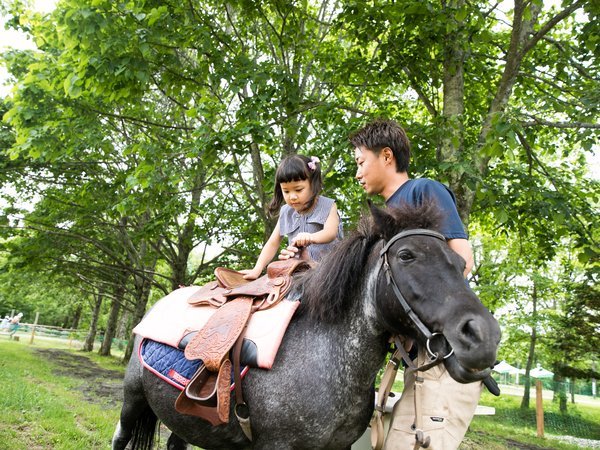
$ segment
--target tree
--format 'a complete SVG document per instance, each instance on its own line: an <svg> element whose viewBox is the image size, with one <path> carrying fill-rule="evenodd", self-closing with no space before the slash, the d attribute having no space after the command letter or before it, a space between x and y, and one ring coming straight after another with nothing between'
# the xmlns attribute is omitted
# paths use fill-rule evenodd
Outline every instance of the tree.
<svg viewBox="0 0 600 450"><path fill-rule="evenodd" d="M415 142L434 148L438 166L457 196L461 217L468 222L478 188L496 162L504 160L512 154L531 150L517 142L517 133L525 133L533 140L538 134L553 133L557 138L566 130L582 130L578 136L570 136L570 143L580 142L588 148L598 127L594 120L597 115L597 84L594 80L595 61L598 51L597 43L591 35L598 25L592 20L600 11L585 1L564 2L561 8L548 7L540 1L528 2L516 0L512 11L502 12L497 4L482 2L469 3L460 0L440 2L405 2L401 8L394 2L378 1L365 8L354 2L348 2L341 17L342 23L352 29L356 47L370 49L358 57L365 69L364 80L373 79L376 88L382 87L399 92L391 99L388 111L394 113L416 97L422 106L413 122L427 121L428 129L423 126L417 128L420 136ZM571 36L577 36L578 45L571 44ZM582 20L584 7L590 21ZM406 89L411 89L414 96L403 95Z"/></svg>
<svg viewBox="0 0 600 450"><path fill-rule="evenodd" d="M534 240L532 251L541 265L552 259L561 237L573 236L581 262L594 260L598 253L597 236L592 231L599 194L597 182L586 180L585 157L596 140L598 108L598 7L580 0L554 5L516 0L512 9L504 12L497 3L453 1L291 2L237 0L226 4L207 0L193 3L81 1L63 0L49 16L32 13L19 2L9 4L13 26L32 34L40 51L10 51L2 56L18 87L5 102L2 167L17 169L9 176L2 172L2 183L24 188L5 211L4 225L34 227L34 217L45 224L38 231L54 237L58 225L69 223L65 238L79 243L60 248L79 264L95 267L93 284L98 288L109 282L107 267L115 268L113 279L126 278L126 313L138 320L148 304L152 288L165 292L208 276L216 264L248 267L275 222L266 212L275 168L282 156L297 151L322 157L327 194L336 198L346 225L354 223L362 208L362 192L353 180L354 163L346 145L348 133L373 116L393 116L407 128L415 149L412 173L440 178L455 190L462 219L474 230ZM196 268L189 265L195 251L217 243L223 250L212 262L202 257ZM492 287L481 270L478 281L482 295L499 309L502 305L485 292ZM34 211L15 215L24 197L41 200ZM104 295L121 296L109 287ZM545 234L549 221L555 233ZM74 262L60 257L66 267Z"/></svg>

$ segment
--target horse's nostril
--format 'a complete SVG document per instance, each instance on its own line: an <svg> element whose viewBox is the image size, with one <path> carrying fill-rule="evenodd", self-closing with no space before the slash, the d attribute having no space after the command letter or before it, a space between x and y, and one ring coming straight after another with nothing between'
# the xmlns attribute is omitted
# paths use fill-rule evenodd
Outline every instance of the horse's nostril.
<svg viewBox="0 0 600 450"><path fill-rule="evenodd" d="M482 331L478 323L474 320L467 320L464 324L461 329L461 333L463 337L466 340L472 343L477 343L483 341L483 336Z"/></svg>

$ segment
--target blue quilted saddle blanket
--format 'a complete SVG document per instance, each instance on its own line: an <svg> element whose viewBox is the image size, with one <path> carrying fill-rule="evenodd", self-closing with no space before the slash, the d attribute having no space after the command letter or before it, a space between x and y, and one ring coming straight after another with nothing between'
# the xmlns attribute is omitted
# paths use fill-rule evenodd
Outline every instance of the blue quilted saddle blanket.
<svg viewBox="0 0 600 450"><path fill-rule="evenodd" d="M143 339L138 352L140 360L145 368L166 382L180 390L183 390L201 365L202 361L198 360L191 361L185 358L184 351L174 347L148 339ZM248 368L244 366L240 368L242 378L246 373ZM232 389L233 387L233 372L232 374Z"/></svg>

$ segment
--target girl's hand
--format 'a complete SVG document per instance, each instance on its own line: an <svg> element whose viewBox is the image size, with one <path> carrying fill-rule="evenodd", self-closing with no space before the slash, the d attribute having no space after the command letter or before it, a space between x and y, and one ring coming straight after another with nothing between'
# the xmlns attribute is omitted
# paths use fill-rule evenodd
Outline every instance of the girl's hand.
<svg viewBox="0 0 600 450"><path fill-rule="evenodd" d="M250 270L244 269L246 270L241 270L240 272L246 274L242 277L247 280L254 280L260 277L262 272L262 271L255 269Z"/></svg>
<svg viewBox="0 0 600 450"><path fill-rule="evenodd" d="M296 247L304 247L310 245L312 242L312 237L311 233L302 232L297 235L292 245Z"/></svg>

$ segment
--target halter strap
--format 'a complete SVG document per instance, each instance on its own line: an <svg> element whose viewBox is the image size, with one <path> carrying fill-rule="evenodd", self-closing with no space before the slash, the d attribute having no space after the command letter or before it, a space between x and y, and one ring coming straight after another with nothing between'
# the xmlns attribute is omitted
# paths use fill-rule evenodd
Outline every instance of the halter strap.
<svg viewBox="0 0 600 450"><path fill-rule="evenodd" d="M401 292L394 278L388 259L388 253L392 245L399 240L408 236L429 236L446 242L445 236L435 231L426 229L413 229L403 231L397 234L390 239L383 248L380 253L381 262L379 272L383 269L385 273L388 285L391 284L394 294L405 312L420 332L427 340L427 348L429 353L432 358L432 363L419 368L420 371L426 370L440 362L452 354L453 350L447 355L443 357L436 353L431 352L429 342L435 335L439 335L440 333L432 333L426 325L420 319L410 306ZM403 355L403 359L410 365L409 361L408 355Z"/></svg>
<svg viewBox="0 0 600 450"><path fill-rule="evenodd" d="M382 256L388 252L390 247L398 240L408 236L418 235L434 237L445 242L446 242L446 238L440 233L432 230L424 229L412 229L403 231L395 235L391 238L380 252L380 256Z"/></svg>

